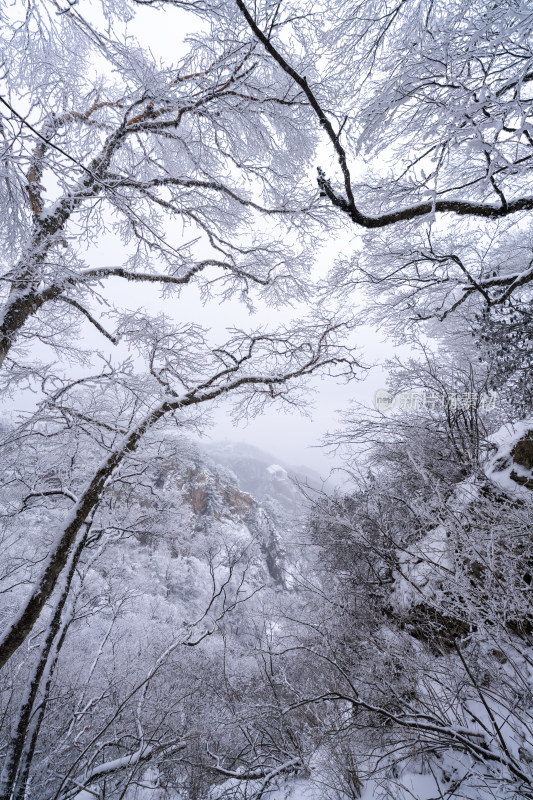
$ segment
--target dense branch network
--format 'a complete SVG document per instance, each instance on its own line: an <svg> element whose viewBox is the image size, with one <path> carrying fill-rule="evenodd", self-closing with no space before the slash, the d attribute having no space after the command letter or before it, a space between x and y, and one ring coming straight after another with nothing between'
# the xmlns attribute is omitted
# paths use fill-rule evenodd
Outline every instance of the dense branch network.
<svg viewBox="0 0 533 800"><path fill-rule="evenodd" d="M435 304L417 318L446 316L474 295L490 306L504 305L532 282L531 270L492 262L488 265L479 260L471 270L460 267L462 242L469 225L490 226L471 233L483 240L499 222L508 221L516 238L524 215L533 210L533 197L527 192L531 155L531 107L528 89L532 79L530 52L518 45L511 54L499 40L492 41L490 24L475 5L464 27L481 25L479 40L472 46L451 13L449 29L434 22L431 9L425 22L429 32L407 55L405 65L394 54L395 42L403 43L413 32L417 13L411 5L401 3L392 11L365 6L367 23L359 31L356 15L343 17L344 9L332 9L331 24L339 39L326 54L333 66L340 62L335 78L352 86L362 105L347 114L327 108L334 89L321 87L318 69L317 89L291 62L274 38L283 23L262 27L243 0L235 2L255 38L262 44L268 55L294 83L331 144L342 174L342 192L319 166L318 183L321 194L359 228L371 232L399 227L407 236L421 226L434 227L451 231L459 225L452 255L439 252L426 258L429 276L433 265L455 264L461 268L440 282ZM352 271L392 295L396 288L418 287L422 297L434 291L423 273L417 273L394 247L395 235L392 230L387 241L389 270L372 268L373 237L367 236L368 259L353 258ZM387 177L375 180L375 186L355 181L346 144L349 125L361 133L355 140L356 155L386 152L395 145L401 170L393 164ZM342 46L353 47L356 65L352 71ZM364 205L390 208L382 213L371 213ZM383 76L366 81L380 63ZM448 283L450 295L443 299L442 283ZM494 26L499 24L498 10L494 11ZM423 249L418 253L420 265L424 260ZM392 133L396 124L404 133ZM348 40L352 27L354 46ZM409 310L408 300L399 307ZM365 125L370 130L366 141ZM289 11L287 29L291 29ZM363 94L368 81L368 95Z"/></svg>
<svg viewBox="0 0 533 800"><path fill-rule="evenodd" d="M263 393L269 399L281 398L294 381L320 370L333 369L340 375L351 376L358 365L350 351L336 341L346 328L345 322L318 326L314 337L303 328L300 342L283 335L256 335L233 344L233 354L228 347L213 352L224 366L211 376L183 393L175 391L166 381L162 383L168 395L125 434L91 478L70 511L28 598L0 642L0 668L4 666L26 639L51 595L63 571L80 530L88 517L98 504L110 479L128 456L136 450L146 433L169 415L206 403L211 403L222 396L230 395L249 389L253 395ZM267 369L270 360L274 368Z"/></svg>
<svg viewBox="0 0 533 800"><path fill-rule="evenodd" d="M189 147L190 126L198 125L206 146L220 161L232 160L242 179L248 168L228 146L223 147L216 132L218 115L239 111L240 104L268 106L270 99L245 93L254 66L248 64L250 52L231 61L226 52L202 72L164 76L163 97L140 87L138 97L125 95L114 100L95 100L87 110L48 114L40 128L23 115L5 97L0 99L9 112L7 124L19 120L25 147L33 148L23 185L32 216L19 261L5 272L9 290L0 319L0 364L4 360L27 322L50 301L62 298L103 332L81 297L67 293L82 293L106 277L121 277L132 281L158 283L170 288L185 285L205 270L218 269L235 280L265 286L275 284L275 263L261 247L240 251L237 243L225 241L217 231L230 215L237 221L241 212L290 216L295 213L285 206L269 207L252 200L246 193L211 178L208 161L203 165L193 136ZM139 250L156 256L169 267L166 274L126 267L92 269L79 266L74 257L70 267L61 250L68 247L69 225L88 214L93 216L103 199L124 219ZM199 237L206 236L215 254L210 258L195 258L188 245L174 245L153 214L157 208L172 221L179 219L197 229ZM64 191L54 203L46 203L44 182L59 181ZM72 137L82 128L81 138L93 151L87 163L84 155L71 155L78 150ZM167 143L176 160L159 149ZM179 174L181 161L192 174ZM26 155L12 153L11 158L24 160ZM219 196L229 204L223 211Z"/></svg>

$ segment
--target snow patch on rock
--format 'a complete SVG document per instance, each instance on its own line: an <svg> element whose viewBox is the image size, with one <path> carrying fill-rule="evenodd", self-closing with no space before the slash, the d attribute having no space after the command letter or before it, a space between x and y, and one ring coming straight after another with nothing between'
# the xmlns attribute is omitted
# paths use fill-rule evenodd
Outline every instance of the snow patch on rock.
<svg viewBox="0 0 533 800"><path fill-rule="evenodd" d="M279 480L286 480L288 476L288 472L281 466L277 464L273 464L267 467L267 472L272 476Z"/></svg>
<svg viewBox="0 0 533 800"><path fill-rule="evenodd" d="M496 451L485 465L485 473L488 479L499 487L503 491L512 496L531 497L530 491L533 487L533 464L528 460L521 457L521 453L528 445L531 439L529 447L533 453L533 417L511 424L507 424L501 427L491 438L492 443L497 447Z"/></svg>

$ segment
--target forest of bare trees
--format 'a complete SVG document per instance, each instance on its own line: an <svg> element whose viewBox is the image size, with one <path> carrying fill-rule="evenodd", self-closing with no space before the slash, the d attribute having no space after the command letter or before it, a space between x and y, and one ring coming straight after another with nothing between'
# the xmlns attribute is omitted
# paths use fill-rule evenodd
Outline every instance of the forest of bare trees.
<svg viewBox="0 0 533 800"><path fill-rule="evenodd" d="M2 239L0 301L0 800L260 800L270 794L291 798L423 800L533 798L533 414L531 393L533 242L528 226L533 209L533 4L524 0L256 0L15 0L0 9L0 235ZM369 329L390 345L382 393L390 408L354 401L308 442L336 456L334 478L323 486L254 454L204 450L197 442L220 409L240 422L272 412L312 413L317 382L348 383L357 399L373 365Z"/></svg>

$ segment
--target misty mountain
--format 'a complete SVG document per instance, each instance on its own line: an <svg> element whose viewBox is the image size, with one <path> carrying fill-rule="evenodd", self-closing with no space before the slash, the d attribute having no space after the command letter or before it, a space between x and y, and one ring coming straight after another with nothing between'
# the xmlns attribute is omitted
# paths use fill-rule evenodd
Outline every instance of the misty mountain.
<svg viewBox="0 0 533 800"><path fill-rule="evenodd" d="M258 501L270 503L275 500L287 513L300 513L305 499L297 484L306 488L306 493L312 493L322 487L324 482L318 473L312 469L300 466L296 467L287 464L275 456L256 447L242 442L223 441L200 445L201 449L217 464L227 467L236 477L239 488L255 497Z"/></svg>
<svg viewBox="0 0 533 800"><path fill-rule="evenodd" d="M188 514L188 524L192 532L184 538L190 548L189 539L193 540L197 551L201 540L205 550L219 542L249 541L260 583L273 583L286 589L290 567L300 557L293 542L299 539L299 531L308 509L308 499L297 483L305 485L307 494L319 486L320 477L311 470L306 471L289 467L275 457L249 445L227 442L199 446L191 442L182 442L179 457L170 457L159 466L154 487L157 491L178 492L181 514Z"/></svg>

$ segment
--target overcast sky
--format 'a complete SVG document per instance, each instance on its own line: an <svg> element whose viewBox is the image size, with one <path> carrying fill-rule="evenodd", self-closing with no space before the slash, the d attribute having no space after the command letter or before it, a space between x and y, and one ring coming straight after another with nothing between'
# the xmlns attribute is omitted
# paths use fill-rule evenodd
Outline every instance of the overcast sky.
<svg viewBox="0 0 533 800"><path fill-rule="evenodd" d="M338 461L317 446L326 432L338 426L337 410L346 409L352 400L372 405L375 391L384 385L384 375L382 369L374 368L362 382L338 384L331 379L315 379L312 384L314 391L308 417L293 413L283 413L278 407L252 420L246 425L234 426L225 408L214 413L214 425L207 433L214 439L228 439L248 442L272 453L290 464L310 466L325 475ZM163 14L143 7L129 25L130 32L156 55L171 61L175 59L178 42L194 31L195 17L175 9L165 11L165 25L161 22ZM261 307L251 319L241 304L237 302L218 308L212 303L203 307L197 294L194 299L187 293L187 312L221 330L230 318L235 325L248 327L271 321L272 312ZM361 352L364 363L376 363L392 356L394 348L379 333L366 326L354 334L353 341ZM333 264L335 253L348 246L347 240L337 239L319 256L318 271L324 275ZM281 317L276 313L277 322Z"/></svg>
<svg viewBox="0 0 533 800"><path fill-rule="evenodd" d="M316 378L311 385L314 390L308 416L282 412L278 406L246 424L234 425L225 407L217 409L213 416L214 425L207 433L212 440L228 439L247 442L270 452L280 460L295 466L301 465L313 468L325 477L338 462L318 446L326 432L338 427L337 410L346 409L352 400L371 405L375 391L384 385L384 374L379 368L372 370L364 381L338 385L334 380ZM163 311L176 319L176 308L179 314L178 322L193 321L214 330L219 341L224 341L224 330L226 326L248 328L287 320L296 313L289 308L275 313L259 304L256 314L251 317L244 306L236 300L219 304L214 300L203 306L197 287L189 286L178 303L160 299L158 290L155 286L134 285L119 279L107 281L104 291L113 295L124 309L143 307L150 311ZM170 9L164 11L140 7L135 19L129 23L128 31L166 63L176 61L186 36L195 30L190 26L198 24L193 15ZM392 345L370 328L363 327L353 335L352 341L361 353L362 361L368 364L382 361L393 354ZM93 266L121 265L125 259L124 247L110 235L104 242L101 238L87 260ZM347 236L329 240L322 252L318 254L315 274L324 275L332 267L337 252L349 252L350 244ZM106 349L97 333L87 327L88 344L96 349ZM16 397L9 407L21 408Z"/></svg>
<svg viewBox="0 0 533 800"><path fill-rule="evenodd" d="M299 414L288 407L284 408L278 404L246 423L242 422L235 425L230 414L231 401L213 411L213 425L206 430L206 438L217 441L227 439L249 443L269 452L290 465L311 467L325 477L340 461L318 445L328 430L334 430L338 423L337 413L354 401L372 405L375 391L384 386L385 378L382 368L377 367L367 372L361 370L361 380L338 384L333 378L316 376L310 384L308 415ZM177 308L179 322L196 322L211 329L218 344L225 340L227 326L249 329L264 325L273 326L305 312L305 308L299 309L283 308L274 311L257 302L257 312L251 315L237 298L219 304L215 298L203 305L198 287L194 285L187 285L178 301L160 299L158 286L129 283L117 278L105 281L106 293L120 300L120 305L126 309L143 308L153 312L173 313ZM388 359L393 353L392 343L383 340L379 333L368 326L361 326L351 336L354 347L360 352L362 363L371 364ZM91 263L96 266L119 264L124 255L123 247L110 236L104 248L101 242L91 258ZM317 270L325 273L330 266L336 249L342 247L343 241L327 246L328 256L325 252L319 256ZM87 327L87 333L96 348L102 348L103 342L97 334Z"/></svg>

